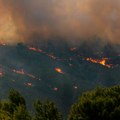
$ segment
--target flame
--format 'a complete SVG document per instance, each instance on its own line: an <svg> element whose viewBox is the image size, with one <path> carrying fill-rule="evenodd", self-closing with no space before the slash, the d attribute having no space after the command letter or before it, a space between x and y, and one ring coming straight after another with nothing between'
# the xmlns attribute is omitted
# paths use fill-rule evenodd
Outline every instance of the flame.
<svg viewBox="0 0 120 120"><path fill-rule="evenodd" d="M34 75L24 72L24 70L23 69L19 70L12 69L14 70L11 70L15 73L28 76L29 77L35 79L39 79L34 76Z"/></svg>
<svg viewBox="0 0 120 120"><path fill-rule="evenodd" d="M41 53L53 59L56 59L56 57L51 54L50 54L46 52L41 49L39 49L32 47L28 47L29 50Z"/></svg>
<svg viewBox="0 0 120 120"><path fill-rule="evenodd" d="M107 62L108 58L96 59L90 58L86 58L86 60L91 62L99 64L108 68L110 68L114 65L110 64L107 64ZM53 56L53 55L46 52L40 49L39 49L32 47L28 47L30 51L31 50L37 52L39 52L46 55L47 56L55 60L61 61L65 61L68 60L68 59L64 59ZM55 71L57 71L59 73L64 74L64 73L60 68L56 68ZM72 47L74 48L70 48L70 51L74 51L78 48ZM72 59L71 57L69 60L71 61Z"/></svg>
<svg viewBox="0 0 120 120"><path fill-rule="evenodd" d="M90 58L86 58L86 60L91 62L99 64L106 67L111 68L112 66L112 64L107 64L107 62L108 58L102 58L101 60L97 59Z"/></svg>
<svg viewBox="0 0 120 120"><path fill-rule="evenodd" d="M61 74L63 74L65 73L61 70L63 69L57 68L55 68L55 71Z"/></svg>

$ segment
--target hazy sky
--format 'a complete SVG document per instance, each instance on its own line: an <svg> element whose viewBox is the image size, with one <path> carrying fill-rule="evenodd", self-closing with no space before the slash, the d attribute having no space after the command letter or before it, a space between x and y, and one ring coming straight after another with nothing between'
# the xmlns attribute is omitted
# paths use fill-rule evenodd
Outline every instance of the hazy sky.
<svg viewBox="0 0 120 120"><path fill-rule="evenodd" d="M8 42L12 42L25 41L34 40L34 37L43 38L48 39L46 38L59 37L64 38L73 41L79 40L79 38L92 38L93 36L97 36L104 39L108 39L108 41L110 41L120 43L120 0L0 0L0 39Z"/></svg>

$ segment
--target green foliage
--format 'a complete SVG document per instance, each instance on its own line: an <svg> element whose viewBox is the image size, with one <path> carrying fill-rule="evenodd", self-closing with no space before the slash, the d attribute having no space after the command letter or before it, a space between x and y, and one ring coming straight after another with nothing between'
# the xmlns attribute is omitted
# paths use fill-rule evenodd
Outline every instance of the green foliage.
<svg viewBox="0 0 120 120"><path fill-rule="evenodd" d="M9 98L10 102L16 106L23 105L25 106L26 104L24 99L19 92L13 89L11 89L9 94Z"/></svg>
<svg viewBox="0 0 120 120"><path fill-rule="evenodd" d="M25 99L23 98L19 92L13 89L11 91L10 89L9 97L8 101L1 101L0 104L0 120L33 120L31 119L36 120L62 120L61 114L59 113L57 108L53 102L48 101L48 100L43 103L39 100L36 100L34 104L34 105L36 112L34 116L33 115L33 119L30 115L26 107Z"/></svg>
<svg viewBox="0 0 120 120"><path fill-rule="evenodd" d="M78 101L78 102L73 105L70 111L70 113L68 117L68 120L119 120L120 118L120 86L115 86L117 87L105 88L98 88L93 91L84 93L82 95ZM10 92L8 101L0 101L0 120L62 120L62 117L60 113L54 103L48 100L44 102L39 101L41 100L36 100L34 103L35 112L34 116L31 117L26 106L25 100L18 91L12 89Z"/></svg>
<svg viewBox="0 0 120 120"><path fill-rule="evenodd" d="M1 110L0 111L0 120L12 120L11 117L11 116L8 112Z"/></svg>
<svg viewBox="0 0 120 120"><path fill-rule="evenodd" d="M28 112L25 107L26 106L21 106L23 105L19 106L18 106L16 110L14 112L13 116L13 120L31 120L31 118Z"/></svg>
<svg viewBox="0 0 120 120"><path fill-rule="evenodd" d="M9 101L3 101L2 100L0 109L3 111L5 111L9 113L9 114L13 114L14 109L12 105Z"/></svg>
<svg viewBox="0 0 120 120"><path fill-rule="evenodd" d="M34 105L36 112L34 119L35 120L62 120L62 116L61 115L58 111L54 103L49 101L48 100L43 103L39 100L36 100L34 104Z"/></svg>
<svg viewBox="0 0 120 120"><path fill-rule="evenodd" d="M105 88L98 88L95 90L91 92L87 92L82 95L77 103L74 104L71 109L70 112L68 119L69 120L116 120L120 119L120 86L115 86L117 87Z"/></svg>
<svg viewBox="0 0 120 120"><path fill-rule="evenodd" d="M0 120L31 120L31 118L26 108L25 100L18 91L17 91L13 89L12 89L9 94L9 98L8 101L1 101L0 104Z"/></svg>

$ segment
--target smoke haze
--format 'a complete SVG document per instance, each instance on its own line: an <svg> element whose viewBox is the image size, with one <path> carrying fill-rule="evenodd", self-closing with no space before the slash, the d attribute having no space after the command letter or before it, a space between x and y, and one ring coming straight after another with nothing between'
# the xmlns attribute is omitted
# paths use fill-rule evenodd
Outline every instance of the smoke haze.
<svg viewBox="0 0 120 120"><path fill-rule="evenodd" d="M0 23L0 39L3 41L11 43L18 42L29 42L34 41L35 37L41 40L42 39L54 38L58 37L66 39L69 41L75 42L80 40L83 39L88 39L92 38L96 36L107 41L107 42L120 43L120 1L118 0L0 0L0 18L1 16Z"/></svg>

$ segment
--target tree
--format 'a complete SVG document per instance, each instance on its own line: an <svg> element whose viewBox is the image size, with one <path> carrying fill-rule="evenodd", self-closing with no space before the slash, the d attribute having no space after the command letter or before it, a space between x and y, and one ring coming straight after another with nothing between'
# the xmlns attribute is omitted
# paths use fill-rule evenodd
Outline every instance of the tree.
<svg viewBox="0 0 120 120"><path fill-rule="evenodd" d="M23 98L19 92L13 89L12 89L9 94L9 100L5 101L5 100L0 101L0 120L31 120L31 118L28 111L26 107L25 99Z"/></svg>
<svg viewBox="0 0 120 120"><path fill-rule="evenodd" d="M36 111L35 115L34 120L62 120L62 116L61 115L58 111L54 103L49 101L48 100L43 103L39 100L37 100L34 102L34 106Z"/></svg>
<svg viewBox="0 0 120 120"><path fill-rule="evenodd" d="M31 120L31 118L28 112L25 107L26 106L21 105L19 106L18 106L16 110L14 112L13 116L13 120Z"/></svg>
<svg viewBox="0 0 120 120"><path fill-rule="evenodd" d="M98 88L93 91L84 93L80 98L77 103L75 103L72 107L70 111L70 113L68 117L68 120L119 120L120 118L120 86L115 86L117 87L105 88Z"/></svg>
<svg viewBox="0 0 120 120"><path fill-rule="evenodd" d="M8 112L1 110L0 111L0 120L12 120L11 117L11 116Z"/></svg>
<svg viewBox="0 0 120 120"><path fill-rule="evenodd" d="M12 104L16 106L22 105L26 106L25 100L18 91L17 91L13 89L11 89L9 95L9 99Z"/></svg>
<svg viewBox="0 0 120 120"><path fill-rule="evenodd" d="M4 111L10 114L11 116L13 113L14 109L12 105L9 101L1 101L1 103L0 110L3 111Z"/></svg>

